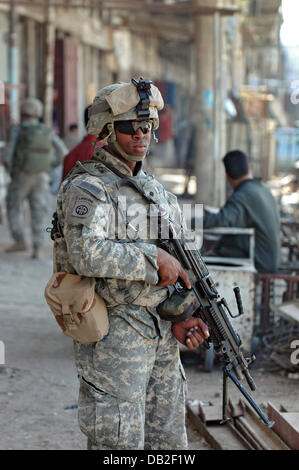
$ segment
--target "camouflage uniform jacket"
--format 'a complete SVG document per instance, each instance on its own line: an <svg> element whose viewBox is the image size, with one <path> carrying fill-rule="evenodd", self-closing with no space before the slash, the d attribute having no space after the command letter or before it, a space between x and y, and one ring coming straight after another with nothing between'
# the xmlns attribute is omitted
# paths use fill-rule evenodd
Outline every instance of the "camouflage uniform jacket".
<svg viewBox="0 0 299 470"><path fill-rule="evenodd" d="M92 159L83 163L78 163L60 187L57 202L57 214L63 237L55 240L55 270L97 278L96 290L105 300L109 311L115 307L120 315L145 337L151 339L157 336L156 330L160 320L155 309L168 295L168 289L158 287L157 240L143 237L144 219L136 217L136 212L150 214L150 203L133 187L123 183L122 179L106 167L105 162L126 176L133 177L138 184L168 215L175 224L181 224L181 215L176 196L166 191L162 185L151 175L145 174L140 165L134 178L130 169L118 159L102 149L97 149ZM125 226L128 231L119 239L114 237L114 233L119 233ZM117 212L118 217L115 223L116 230L114 232L114 216ZM122 207L125 200L126 212Z"/></svg>
<svg viewBox="0 0 299 470"><path fill-rule="evenodd" d="M19 173L20 169L17 162L14 159L14 155L20 132L20 125L14 125L10 130L10 136L9 141L3 152L3 160L5 165L9 171L13 175ZM53 155L53 168L58 166L62 163L64 156L69 152L63 141L59 137L59 136L52 131L51 138L54 152ZM29 126L37 122L37 119L31 118L22 121L22 126Z"/></svg>

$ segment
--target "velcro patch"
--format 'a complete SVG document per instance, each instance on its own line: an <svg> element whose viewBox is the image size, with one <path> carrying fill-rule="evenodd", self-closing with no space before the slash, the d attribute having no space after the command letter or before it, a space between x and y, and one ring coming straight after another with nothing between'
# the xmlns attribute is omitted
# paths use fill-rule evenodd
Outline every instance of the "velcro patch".
<svg viewBox="0 0 299 470"><path fill-rule="evenodd" d="M82 197L78 197L80 198L77 198L75 204L73 208L72 215L73 216L81 218L86 218L88 217L90 213L91 207L93 205L93 201L90 199Z"/></svg>
<svg viewBox="0 0 299 470"><path fill-rule="evenodd" d="M102 201L105 201L105 194L103 190L95 185L85 181L83 181L76 185L76 186L88 192L98 199Z"/></svg>

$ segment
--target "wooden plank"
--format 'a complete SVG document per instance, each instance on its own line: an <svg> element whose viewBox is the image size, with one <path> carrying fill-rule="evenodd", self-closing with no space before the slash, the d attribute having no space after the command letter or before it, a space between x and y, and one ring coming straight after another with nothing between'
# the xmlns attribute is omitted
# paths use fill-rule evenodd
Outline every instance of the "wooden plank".
<svg viewBox="0 0 299 470"><path fill-rule="evenodd" d="M244 406L242 401L240 400L238 404L233 403L230 399L229 401L230 415L234 418L236 418L240 416L244 416Z"/></svg>
<svg viewBox="0 0 299 470"><path fill-rule="evenodd" d="M254 419L247 413L246 412L246 416L238 418L246 428L261 448L263 450L274 450L275 446L272 444L271 440L267 439L267 436L262 432L261 431L258 426Z"/></svg>
<svg viewBox="0 0 299 470"><path fill-rule="evenodd" d="M221 450L222 449L220 445L210 432L208 430L203 422L197 413L197 405L193 406L191 402L187 402L186 406L187 410L187 416L193 424L200 434L209 443L213 449L217 450Z"/></svg>
<svg viewBox="0 0 299 470"><path fill-rule="evenodd" d="M268 402L268 418L276 422L275 423L272 428L290 448L294 450L299 450L299 419L297 416L295 419L295 413L280 412L280 411L276 409L274 405ZM299 412L297 413L299 417Z"/></svg>
<svg viewBox="0 0 299 470"><path fill-rule="evenodd" d="M248 428L248 426L246 426L246 421L244 424L243 419L245 419L241 416L236 419L235 418L235 423L236 427L242 435L249 443L253 448L255 450L263 450L261 445L257 442L252 432Z"/></svg>
<svg viewBox="0 0 299 470"><path fill-rule="evenodd" d="M289 450L289 448L273 430L274 429L266 427L251 408L245 403L243 403L245 410L245 415L246 423L253 429L255 438L262 446L264 450Z"/></svg>
<svg viewBox="0 0 299 470"><path fill-rule="evenodd" d="M226 423L224 424L212 424L207 426L208 429L220 446L222 450L248 450L249 446L244 444L244 437L240 440L239 434L233 431L232 423Z"/></svg>
<svg viewBox="0 0 299 470"><path fill-rule="evenodd" d="M187 403L187 415L190 420L198 431L211 446L214 450L245 450L252 449L240 434L237 430L235 430L232 423L220 424L214 424L206 425L202 420L198 414L198 405L194 405L191 401Z"/></svg>
<svg viewBox="0 0 299 470"><path fill-rule="evenodd" d="M299 434L299 412L287 412L283 414L285 419Z"/></svg>
<svg viewBox="0 0 299 470"><path fill-rule="evenodd" d="M205 406L199 405L198 410L199 415L203 422L206 423L212 422L216 422L220 423L222 419L222 405L215 405Z"/></svg>
<svg viewBox="0 0 299 470"><path fill-rule="evenodd" d="M250 443L240 431L236 428L235 423L235 419L233 425L231 421L228 421L226 425L230 428L231 432L237 437L240 442L244 445L244 449L253 450L255 450L253 446Z"/></svg>

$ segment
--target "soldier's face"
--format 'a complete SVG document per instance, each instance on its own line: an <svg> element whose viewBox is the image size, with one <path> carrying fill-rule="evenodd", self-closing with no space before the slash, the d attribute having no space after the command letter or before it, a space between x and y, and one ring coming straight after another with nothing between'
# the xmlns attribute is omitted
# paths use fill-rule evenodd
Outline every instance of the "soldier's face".
<svg viewBox="0 0 299 470"><path fill-rule="evenodd" d="M151 129L142 129L140 126L134 134L128 134L120 131L122 130L117 128L119 127L116 124L115 130L117 141L124 151L129 155L140 156L144 155L147 151L150 143L151 135Z"/></svg>

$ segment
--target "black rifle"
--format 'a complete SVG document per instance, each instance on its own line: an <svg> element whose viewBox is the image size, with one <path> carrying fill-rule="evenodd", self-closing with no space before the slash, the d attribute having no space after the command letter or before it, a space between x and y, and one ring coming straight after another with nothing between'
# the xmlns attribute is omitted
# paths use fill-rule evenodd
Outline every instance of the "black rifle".
<svg viewBox="0 0 299 470"><path fill-rule="evenodd" d="M238 314L233 316L229 308L225 299L220 297L218 292L199 250L187 249L191 242L178 237L170 223L169 226L169 239L160 239L159 246L180 261L181 264L187 272L193 291L196 296L199 303L199 307L194 316L200 317L207 325L211 336L204 343L208 349L212 341L216 353L224 364L223 369L223 399L222 403L223 423L228 420L226 413L227 403L227 378L230 378L267 426L270 427L275 423L269 421L262 411L240 382L245 377L251 390L255 390L256 386L249 372L248 367L255 359L254 354L249 358L244 358L241 348L241 339L233 327L227 313L233 318L235 318L243 314L243 309L240 290L237 286L234 290L238 309ZM184 291L184 286L178 281L175 286L177 292L183 295Z"/></svg>

